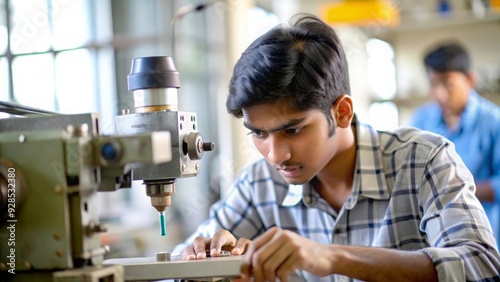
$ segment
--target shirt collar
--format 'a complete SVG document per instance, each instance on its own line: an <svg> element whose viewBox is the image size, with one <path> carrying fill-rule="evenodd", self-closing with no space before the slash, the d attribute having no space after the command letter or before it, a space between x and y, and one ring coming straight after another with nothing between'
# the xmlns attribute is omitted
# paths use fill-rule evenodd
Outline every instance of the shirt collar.
<svg viewBox="0 0 500 282"><path fill-rule="evenodd" d="M352 192L345 204L345 208L350 209L355 205L359 197L363 197L375 199L388 199L390 195L385 178L379 140L377 131L367 124L360 123L356 115L355 115L352 122L352 126L356 129L357 139L356 166ZM308 183L303 185L290 185L286 195L282 201L282 205L287 207L296 205L302 200L306 206L314 204L314 199L311 198L312 194L312 186Z"/></svg>
<svg viewBox="0 0 500 282"><path fill-rule="evenodd" d="M462 129L467 131L473 129L475 125L478 114L479 108L479 96L477 92L472 88L469 94L467 102L465 107L463 111L460 116L460 120L456 126L456 129L452 132L460 132ZM449 130L443 116L442 111L437 102L434 102L435 107L437 107L438 111L434 112L439 114L439 117L433 116L428 117L431 120L436 120L436 123L441 127L444 132L448 132ZM449 134L444 133L445 136Z"/></svg>
<svg viewBox="0 0 500 282"><path fill-rule="evenodd" d="M476 124L476 120L478 116L479 106L479 97L476 91L475 90L471 90L469 94L467 103L464 110L461 115L460 120L460 127L465 130L468 130L473 129L475 124Z"/></svg>
<svg viewBox="0 0 500 282"><path fill-rule="evenodd" d="M357 137L356 167L352 193L346 202L346 208L352 208L360 197L370 198L379 200L390 199L390 193L385 179L381 147L379 140L379 134L374 128L367 124L361 123L356 116L353 121L353 125L356 129Z"/></svg>

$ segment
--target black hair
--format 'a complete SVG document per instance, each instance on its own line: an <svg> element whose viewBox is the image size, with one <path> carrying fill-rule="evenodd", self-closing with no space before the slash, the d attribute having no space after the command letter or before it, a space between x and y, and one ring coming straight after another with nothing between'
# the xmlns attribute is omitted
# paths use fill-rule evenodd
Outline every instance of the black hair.
<svg viewBox="0 0 500 282"><path fill-rule="evenodd" d="M308 14L298 14L295 22L293 17L290 26L278 25L254 41L245 51L235 65L229 87L229 95L226 102L227 111L237 117L243 117L242 109L261 104L274 103L284 99L290 102L291 107L297 111L304 111L312 109L319 109L326 115L328 122L332 125L331 107L340 95L345 94L350 95L350 87L347 60L339 39L334 30L328 25L316 17Z"/></svg>
<svg viewBox="0 0 500 282"><path fill-rule="evenodd" d="M441 73L452 71L456 71L468 74L470 70L470 60L469 55L465 47L458 42L451 42L443 43L428 52L424 59L424 63L427 69L430 69L436 72Z"/></svg>

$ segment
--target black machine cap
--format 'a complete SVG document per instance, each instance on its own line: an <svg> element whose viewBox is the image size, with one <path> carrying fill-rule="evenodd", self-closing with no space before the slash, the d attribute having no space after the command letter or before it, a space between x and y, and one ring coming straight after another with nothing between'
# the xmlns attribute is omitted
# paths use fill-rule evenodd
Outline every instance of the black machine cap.
<svg viewBox="0 0 500 282"><path fill-rule="evenodd" d="M167 56L152 56L150 57L143 57L135 58L132 62L131 71L128 77L128 90L132 91L140 89L161 88L180 88L180 76L176 69L172 58Z"/></svg>

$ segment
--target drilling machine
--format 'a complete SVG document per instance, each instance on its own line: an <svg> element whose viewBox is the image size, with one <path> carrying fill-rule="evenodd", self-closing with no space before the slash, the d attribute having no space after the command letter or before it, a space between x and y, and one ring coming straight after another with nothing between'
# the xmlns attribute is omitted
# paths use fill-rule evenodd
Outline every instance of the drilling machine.
<svg viewBox="0 0 500 282"><path fill-rule="evenodd" d="M137 58L133 60L130 74L128 78L128 89L133 92L135 113L131 113L127 110L115 118L117 133L124 135L133 135L147 132L168 131L172 134L172 159L169 163L157 164L146 164L134 170L134 179L142 180L146 188L146 193L151 199L151 204L160 213L161 234L165 236L164 214L165 210L171 203L171 197L175 190L175 179L180 178L195 176L199 173L200 167L199 161L202 157L205 151L211 151L215 148L213 142L204 142L202 137L197 130L197 117L195 112L178 112L178 89L180 85L180 77L171 57L163 56Z"/></svg>
<svg viewBox="0 0 500 282"><path fill-rule="evenodd" d="M99 134L98 115L93 113L70 115L57 114L4 102L0 103L0 111L22 116L0 119L0 281L53 281L57 282L82 281L121 281L125 280L123 266L119 264L103 264L104 256L110 247L100 245L99 233L107 231L107 226L100 222L97 211L97 192L114 191L121 188L130 188L133 180L142 180L153 207L162 215L170 204L175 188L175 179L196 176L201 168L199 162L205 151L213 150L214 144L203 140L197 129L197 118L195 113L177 111L177 90L180 86L179 76L171 57L139 57L133 60L131 72L128 78L129 88L134 94L135 112L126 111L116 118L117 136L103 136Z"/></svg>

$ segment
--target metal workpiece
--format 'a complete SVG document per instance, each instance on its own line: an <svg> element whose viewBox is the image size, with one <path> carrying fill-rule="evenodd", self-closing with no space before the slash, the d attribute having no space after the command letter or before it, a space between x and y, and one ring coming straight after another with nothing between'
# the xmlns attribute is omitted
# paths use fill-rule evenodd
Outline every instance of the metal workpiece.
<svg viewBox="0 0 500 282"><path fill-rule="evenodd" d="M171 253L169 252L158 252L156 253L155 254L155 258L157 262L161 262L170 261L171 259Z"/></svg>
<svg viewBox="0 0 500 282"><path fill-rule="evenodd" d="M230 256L232 255L230 251L225 250L221 250L217 257L225 257ZM206 257L211 257L211 252L212 251L208 250L206 252Z"/></svg>
<svg viewBox="0 0 500 282"><path fill-rule="evenodd" d="M150 280L173 279L193 279L216 278L236 278L240 276L240 268L243 261L243 256L209 257L202 260L182 260L179 255L172 255L170 261L157 261L155 257L124 258L104 260L104 265L122 265L124 268L124 275L125 281Z"/></svg>

